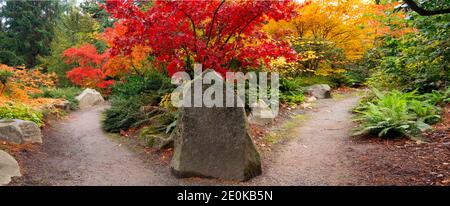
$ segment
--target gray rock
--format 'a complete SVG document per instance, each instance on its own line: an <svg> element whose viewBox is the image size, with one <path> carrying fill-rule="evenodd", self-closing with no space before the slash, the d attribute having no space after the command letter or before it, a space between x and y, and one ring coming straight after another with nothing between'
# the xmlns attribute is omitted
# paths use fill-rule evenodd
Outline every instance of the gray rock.
<svg viewBox="0 0 450 206"><path fill-rule="evenodd" d="M206 107L204 104L203 107L181 107L179 113L176 135L174 135L175 143L174 155L171 164L172 173L177 177L183 178L196 176L201 177L208 177L232 180L244 181L261 174L261 168L260 157L252 141L246 115L243 107ZM199 78L197 78L185 85L193 90L194 83ZM211 86L203 85L203 91ZM237 97L231 91L231 95L238 101ZM207 69L203 74L210 72L214 72ZM228 92L223 90L225 96ZM214 73L220 78L220 74Z"/></svg>
<svg viewBox="0 0 450 206"><path fill-rule="evenodd" d="M315 97L318 99L332 98L331 97L331 89L329 85L325 84L315 84L317 85L313 85L306 88L305 90L307 94Z"/></svg>
<svg viewBox="0 0 450 206"><path fill-rule="evenodd" d="M305 102L310 103L317 101L317 98L313 96L309 96L311 97L307 97L305 100Z"/></svg>
<svg viewBox="0 0 450 206"><path fill-rule="evenodd" d="M272 122L275 117L275 116L269 106L264 101L260 100L258 102L253 104L254 105L250 105L251 109L251 113L248 118L249 123L260 125L264 125Z"/></svg>
<svg viewBox="0 0 450 206"><path fill-rule="evenodd" d="M11 181L11 177L21 176L20 169L20 168L16 160L10 155L2 150L0 150L0 185L5 185L7 184Z"/></svg>
<svg viewBox="0 0 450 206"><path fill-rule="evenodd" d="M42 143L42 136L40 128L33 122L15 119L2 119L0 122L0 141L5 141L14 143L18 144L25 143Z"/></svg>
<svg viewBox="0 0 450 206"><path fill-rule="evenodd" d="M54 105L55 107L55 108L63 110L68 112L69 111L71 110L70 106L70 102L66 100L65 101L58 103Z"/></svg>
<svg viewBox="0 0 450 206"><path fill-rule="evenodd" d="M102 103L104 102L104 100L101 94L97 91L93 89L88 89L90 88L86 89L79 95L75 98L79 101L79 108L82 109L88 108Z"/></svg>

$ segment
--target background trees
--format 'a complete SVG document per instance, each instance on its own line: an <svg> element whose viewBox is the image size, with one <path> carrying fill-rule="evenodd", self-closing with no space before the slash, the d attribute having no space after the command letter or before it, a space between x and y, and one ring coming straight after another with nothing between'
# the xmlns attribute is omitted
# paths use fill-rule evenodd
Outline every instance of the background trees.
<svg viewBox="0 0 450 206"><path fill-rule="evenodd" d="M1 9L0 16L2 20L0 40L1 47L0 52L0 62L12 65L24 64L31 67L37 65L37 55L48 55L50 52L49 46L53 36L53 27L61 11L61 6L59 1L13 1L7 0L1 2L4 4Z"/></svg>
<svg viewBox="0 0 450 206"><path fill-rule="evenodd" d="M292 51L287 44L273 41L264 33L260 30L265 20L272 19L278 20L290 18L293 13L290 2L286 1L220 1L216 0L211 2L201 1L155 1L151 7L146 10L141 9L133 3L122 1L106 1L106 10L119 20L120 24L125 28L125 36L116 39L112 52L113 56L120 53L128 55L135 46L148 46L152 48L151 55L155 57L155 66L166 66L170 75L179 70L192 68L192 62L201 62L204 68L212 68L222 73L227 69L235 67L244 68L248 66L257 66L260 62L268 63L269 57L292 54Z"/></svg>
<svg viewBox="0 0 450 206"><path fill-rule="evenodd" d="M371 55L370 61L373 75L369 81L368 84L374 87L386 89L391 89L396 88L405 91L411 91L418 88L420 92L426 92L447 87L450 81L449 68L450 63L449 44L449 15L421 16L414 12L410 12L407 19L401 19L391 16L383 16L382 24L386 25L391 29L398 32L385 32L380 34L376 40L376 47L369 51Z"/></svg>
<svg viewBox="0 0 450 206"><path fill-rule="evenodd" d="M370 40L373 34L372 28L368 25L369 17L366 13L370 11L370 4L364 1L358 0L318 0L312 1L302 7L297 7L297 17L287 22L279 22L271 21L265 28L267 31L279 38L286 38L293 37L308 40L326 40L334 43L339 48L343 49L347 58L352 59L356 59L361 57L366 49L370 47Z"/></svg>
<svg viewBox="0 0 450 206"><path fill-rule="evenodd" d="M20 81L9 76L11 72L25 76L57 73L59 86L92 87L112 95L111 99L118 99L110 116L113 124L113 117L127 119L140 111L139 107L145 104L153 106L168 105L167 101L160 103L171 89L164 84L158 84L150 89L143 85L168 81L166 76L182 70L191 72L194 61L202 63L204 68L212 68L219 72L252 70L265 71L278 71L281 75L281 101L295 104L303 101L302 87L323 82L332 86L367 86L387 91L394 89L404 92L417 91L418 96L431 91L433 99L442 99L447 93L438 91L447 89L450 79L449 68L449 15L440 13L450 4L449 0L412 2L426 11L440 11L429 17L411 10L412 1L388 0L373 1L359 0L319 0L299 2L283 1L225 1L221 0L205 1L158 1L88 0L83 2L69 1L20 1L0 0L0 63L7 64L16 68L0 69L0 79L3 86L9 81ZM59 97L63 92L76 93L74 88L53 92L47 92L45 96ZM29 96L26 84L19 84L16 96ZM143 98L124 98L123 94L134 94L126 89L140 91ZM132 122L114 126L114 131L127 128ZM121 113L131 102L137 103L126 113Z"/></svg>
<svg viewBox="0 0 450 206"><path fill-rule="evenodd" d="M73 66L65 63L62 59L62 55L65 50L78 45L88 43L96 44L100 48L104 49L104 45L99 42L96 37L99 27L98 23L87 15L81 12L81 10L72 4L68 4L65 12L61 14L54 26L53 29L54 36L49 46L50 52L48 56L42 56L38 57L39 65L50 72L55 72L60 78L60 85L65 86L70 85L66 78L66 74Z"/></svg>

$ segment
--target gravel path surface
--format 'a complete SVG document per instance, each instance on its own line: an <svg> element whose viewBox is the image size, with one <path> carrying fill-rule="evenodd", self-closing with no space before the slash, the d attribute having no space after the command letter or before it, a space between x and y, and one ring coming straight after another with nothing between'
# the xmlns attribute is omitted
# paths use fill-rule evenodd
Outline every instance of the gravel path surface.
<svg viewBox="0 0 450 206"><path fill-rule="evenodd" d="M351 160L347 159L346 152L352 145L348 138L351 134L351 129L355 126L351 120L351 115L350 110L357 103L358 97L350 96L339 100L327 99L318 101L314 109L306 114L307 120L301 123L291 133L294 139L283 144L276 146L274 150L265 160L265 169L263 175L250 181L249 184L264 185L350 185L356 182L351 167Z"/></svg>
<svg viewBox="0 0 450 206"><path fill-rule="evenodd" d="M146 164L142 159L108 136L101 130L101 113L108 105L102 105L86 110L79 111L71 113L67 120L63 120L53 125L48 131L44 131L45 135L44 142L40 152L27 158L25 165L26 177L23 184L40 185L167 185L171 179L162 177L164 173L158 172L158 166Z"/></svg>
<svg viewBox="0 0 450 206"><path fill-rule="evenodd" d="M168 165L158 163L156 155L154 160L144 161L143 157L128 149L103 132L101 128L101 113L108 105L100 106L87 110L72 112L68 119L60 121L44 132L45 136L43 145L39 152L26 154L22 165L24 165L25 176L11 185L348 185L354 184L353 171L349 169L350 161L344 153L348 147L348 137L353 126L350 110L357 102L357 97L349 96L338 100L331 99L318 101L314 109L306 113L307 120L298 123L291 133L293 137L290 141L276 145L273 151L263 155L263 174L247 182L242 183L200 178L176 179L170 174Z"/></svg>

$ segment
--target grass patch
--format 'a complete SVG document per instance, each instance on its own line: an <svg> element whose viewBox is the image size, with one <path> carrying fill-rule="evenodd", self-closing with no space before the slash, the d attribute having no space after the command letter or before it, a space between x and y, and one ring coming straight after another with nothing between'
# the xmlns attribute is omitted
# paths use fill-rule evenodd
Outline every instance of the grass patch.
<svg viewBox="0 0 450 206"><path fill-rule="evenodd" d="M305 121L307 118L307 116L303 114L292 116L291 119L287 120L277 129L276 130L269 133L264 137L264 140L269 144L275 144L295 137L296 135L294 134L295 130L295 128L299 127L301 123Z"/></svg>

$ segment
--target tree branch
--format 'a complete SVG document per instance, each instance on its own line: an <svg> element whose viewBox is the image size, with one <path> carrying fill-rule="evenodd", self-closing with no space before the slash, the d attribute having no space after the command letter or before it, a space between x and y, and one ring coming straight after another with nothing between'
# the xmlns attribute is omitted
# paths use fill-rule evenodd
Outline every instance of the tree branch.
<svg viewBox="0 0 450 206"><path fill-rule="evenodd" d="M423 8L418 6L418 4L413 0L403 0L409 7L411 9L417 13L422 16L430 16L434 15L445 14L450 13L450 8L435 10L426 10Z"/></svg>
<svg viewBox="0 0 450 206"><path fill-rule="evenodd" d="M212 31L214 24L215 19L220 8L225 2L225 0L222 0L217 8L215 9L212 20L211 21L210 30L209 28L208 38L206 44L207 45L208 45L210 40Z"/></svg>
<svg viewBox="0 0 450 206"><path fill-rule="evenodd" d="M186 17L190 20L191 24L192 24L194 37L196 37L196 26L191 16L186 13L184 13Z"/></svg>

